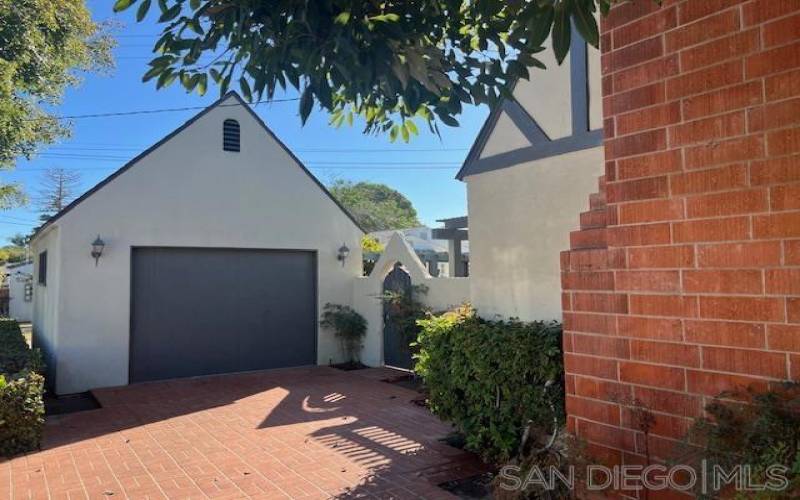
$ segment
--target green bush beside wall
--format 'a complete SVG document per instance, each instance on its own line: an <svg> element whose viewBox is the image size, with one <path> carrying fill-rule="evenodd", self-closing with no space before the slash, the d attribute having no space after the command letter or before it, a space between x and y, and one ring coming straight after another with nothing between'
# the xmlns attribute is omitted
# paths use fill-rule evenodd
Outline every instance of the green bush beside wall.
<svg viewBox="0 0 800 500"><path fill-rule="evenodd" d="M43 367L40 352L29 348L16 321L3 319L0 323L0 456L8 456L38 448L40 444L44 419L44 406L43 401L44 379L40 374Z"/></svg>
<svg viewBox="0 0 800 500"><path fill-rule="evenodd" d="M478 453L487 461L501 463L515 456L528 423L546 433L552 432L555 418L560 426L564 419L563 357L561 344L562 326L555 322L486 321L480 318L468 307L464 308L420 321L422 331L418 341L415 370L421 376L428 391L430 409L441 418L454 424L465 436L467 449Z"/></svg>

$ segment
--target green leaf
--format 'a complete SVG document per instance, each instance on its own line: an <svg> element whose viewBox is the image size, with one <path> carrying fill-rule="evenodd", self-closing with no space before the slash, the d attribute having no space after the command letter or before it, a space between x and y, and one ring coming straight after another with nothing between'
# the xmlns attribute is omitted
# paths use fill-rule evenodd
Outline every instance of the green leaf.
<svg viewBox="0 0 800 500"><path fill-rule="evenodd" d="M410 139L410 134L407 125L408 122L404 122L402 126L401 127L401 133L404 143L408 143Z"/></svg>
<svg viewBox="0 0 800 500"><path fill-rule="evenodd" d="M300 100L299 107L301 119L302 124L305 125L310 114L312 110L314 102L314 97L310 85L307 85L303 92Z"/></svg>
<svg viewBox="0 0 800 500"><path fill-rule="evenodd" d="M599 32L596 20L594 16L594 0L572 0L573 7L572 18L577 29L586 42L595 47L599 47Z"/></svg>
<svg viewBox="0 0 800 500"><path fill-rule="evenodd" d="M559 65L564 61L569 50L571 41L571 26L568 7L569 0L566 0L556 6L552 33L553 47L556 59Z"/></svg>
<svg viewBox="0 0 800 500"><path fill-rule="evenodd" d="M180 14L182 5L181 3L177 3L162 14L158 20L159 23L163 23L168 22L176 18Z"/></svg>
<svg viewBox="0 0 800 500"><path fill-rule="evenodd" d="M142 79L143 82L146 82L157 76L162 73L165 69L165 67L161 66L155 66L145 73Z"/></svg>
<svg viewBox="0 0 800 500"><path fill-rule="evenodd" d="M137 10L136 18L137 22L141 22L145 17L151 5L151 0L144 0Z"/></svg>
<svg viewBox="0 0 800 500"><path fill-rule="evenodd" d="M458 127L461 125L460 124L456 119L449 115L443 113L437 115L442 122L447 125L451 127Z"/></svg>
<svg viewBox="0 0 800 500"><path fill-rule="evenodd" d="M252 102L252 94L250 86L248 80L244 76L240 78L239 82L242 93L248 102Z"/></svg>
<svg viewBox="0 0 800 500"><path fill-rule="evenodd" d="M550 34L555 14L555 9L550 4L541 8L538 14L528 23L528 45L531 47L539 47L545 42Z"/></svg>
<svg viewBox="0 0 800 500"><path fill-rule="evenodd" d="M369 18L369 20L379 22L398 22L400 19L400 15L393 13L384 14L375 16Z"/></svg>
<svg viewBox="0 0 800 500"><path fill-rule="evenodd" d="M193 10L197 10L200 6L201 4L201 0L190 0L189 4L191 9Z"/></svg>
<svg viewBox="0 0 800 500"><path fill-rule="evenodd" d="M337 24L342 25L346 25L349 21L351 17L351 13L347 11L343 11L334 18L334 23Z"/></svg>
<svg viewBox="0 0 800 500"><path fill-rule="evenodd" d="M207 74L204 73L199 75L197 86L198 95L203 96L207 92L208 78Z"/></svg>
<svg viewBox="0 0 800 500"><path fill-rule="evenodd" d="M407 120L405 123L407 128L410 133L415 135L419 135L419 131L416 125L413 121Z"/></svg>
<svg viewBox="0 0 800 500"><path fill-rule="evenodd" d="M137 0L117 0L113 6L113 11L116 12L120 12L130 7Z"/></svg>
<svg viewBox="0 0 800 500"><path fill-rule="evenodd" d="M179 74L175 73L170 69L166 69L166 70L162 72L157 81L156 89L159 89L171 85L178 75Z"/></svg>

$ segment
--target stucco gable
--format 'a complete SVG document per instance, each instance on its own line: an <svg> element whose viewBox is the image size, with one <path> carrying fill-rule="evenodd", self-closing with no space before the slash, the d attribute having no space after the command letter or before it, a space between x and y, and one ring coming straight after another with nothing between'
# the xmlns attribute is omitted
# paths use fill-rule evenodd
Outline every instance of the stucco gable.
<svg viewBox="0 0 800 500"><path fill-rule="evenodd" d="M462 180L468 176L510 167L537 160L593 147L600 146L602 139L600 104L599 52L582 41L577 31L573 30L574 41L568 59L559 67L549 49L540 55L547 64L548 70L531 70L531 81L521 80L515 83L513 91L514 100L507 99L494 109L485 123L456 178Z"/></svg>
<svg viewBox="0 0 800 500"><path fill-rule="evenodd" d="M183 134L191 133L193 126L212 111L221 107L238 106L247 111L246 116L253 120L253 124L265 133L263 140L272 142L286 154L294 165L298 168L319 188L320 194L330 199L335 205L361 232L365 232L353 216L349 212L305 166L302 162L271 130L243 99L235 92L230 92L193 117L159 141L138 155L71 203L51 218L35 232L33 239L37 239L49 227L106 186L147 159L157 154L160 149L179 136Z"/></svg>

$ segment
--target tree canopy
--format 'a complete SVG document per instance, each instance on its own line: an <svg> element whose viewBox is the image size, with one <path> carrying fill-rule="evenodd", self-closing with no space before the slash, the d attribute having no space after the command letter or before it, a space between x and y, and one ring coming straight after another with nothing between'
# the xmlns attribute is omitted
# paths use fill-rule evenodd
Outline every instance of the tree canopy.
<svg viewBox="0 0 800 500"><path fill-rule="evenodd" d="M406 140L419 132L415 120L423 121L436 133L440 122L454 127L464 104L496 104L503 96L507 97L518 78L528 78L530 67L545 68L537 57L549 38L558 61L563 61L571 45L571 24L575 25L584 39L597 47L599 35L595 17L596 10L607 11L614 0L311 0L157 0L157 16L164 29L153 47L156 54L143 80L155 79L159 89L178 80L187 90L205 93L210 79L218 84L222 93L235 85L248 99L271 100L278 88L294 88L300 93L299 112L304 123L316 104L328 112L336 127L359 116L365 121L365 133L388 133L392 140L401 137ZM136 7L137 20L143 20L151 9L152 0L115 0L114 11Z"/></svg>
<svg viewBox="0 0 800 500"><path fill-rule="evenodd" d="M406 197L397 191L383 184L364 182L355 183L339 179L330 186L330 192L355 218L367 232L395 229L401 229L419 226L420 223L417 218L417 213L412 204Z"/></svg>
<svg viewBox="0 0 800 500"><path fill-rule="evenodd" d="M18 157L31 158L41 145L51 143L68 133L70 127L51 114L46 108L59 102L66 88L79 82L78 71L92 71L110 67L112 42L99 25L93 22L83 0L0 0L0 168L10 168ZM8 208L24 200L18 185L0 185L0 208Z"/></svg>

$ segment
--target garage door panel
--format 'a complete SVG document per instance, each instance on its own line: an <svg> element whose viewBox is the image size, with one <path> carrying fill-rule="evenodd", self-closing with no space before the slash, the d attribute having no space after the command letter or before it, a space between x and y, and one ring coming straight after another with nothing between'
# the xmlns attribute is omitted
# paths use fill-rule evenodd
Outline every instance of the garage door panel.
<svg viewBox="0 0 800 500"><path fill-rule="evenodd" d="M312 252L252 250L155 248L136 248L133 253L133 309L131 339L131 382L312 364L316 363L316 257Z"/></svg>

